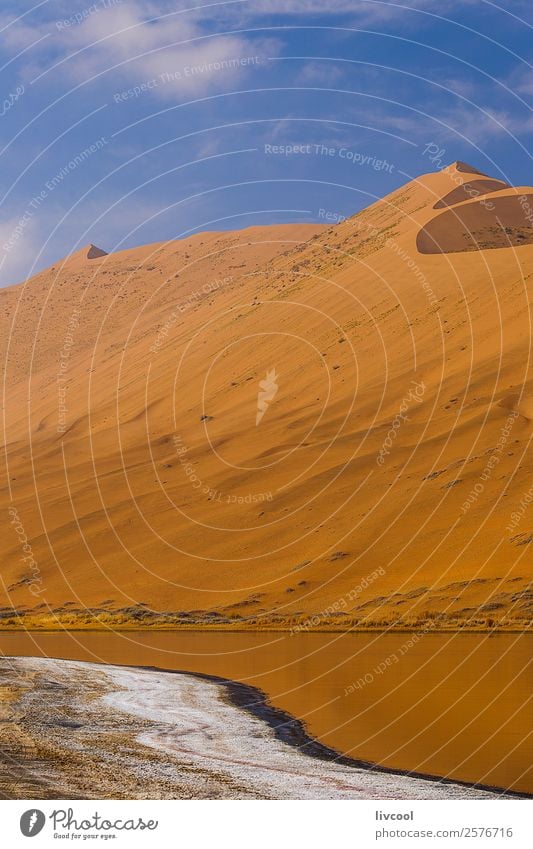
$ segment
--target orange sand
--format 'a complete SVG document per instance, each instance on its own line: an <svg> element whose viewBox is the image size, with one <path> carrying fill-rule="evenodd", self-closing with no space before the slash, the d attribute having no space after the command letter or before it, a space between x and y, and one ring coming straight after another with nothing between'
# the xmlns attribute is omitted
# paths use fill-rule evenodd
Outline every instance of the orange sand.
<svg viewBox="0 0 533 849"><path fill-rule="evenodd" d="M522 625L529 616L527 582L533 539L533 507L519 508L531 484L530 438L533 432L530 288L533 270L533 188L496 188L482 180L486 194L453 203L457 187L476 184L476 171L463 164L422 176L352 218L330 228L308 225L257 227L230 233L211 233L102 256L91 245L23 284L0 291L5 450L4 461L2 563L4 622L12 609L41 616L52 610L63 623L72 624L79 609L98 608L101 621L151 623L150 610L171 612L174 620L322 625L428 621L484 627Z"/></svg>

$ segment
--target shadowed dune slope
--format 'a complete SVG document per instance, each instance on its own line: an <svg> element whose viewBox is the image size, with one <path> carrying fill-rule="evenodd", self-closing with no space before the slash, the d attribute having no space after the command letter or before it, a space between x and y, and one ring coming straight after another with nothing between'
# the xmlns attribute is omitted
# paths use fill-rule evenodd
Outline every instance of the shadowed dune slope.
<svg viewBox="0 0 533 849"><path fill-rule="evenodd" d="M420 177L332 229L311 225L256 227L237 232L209 233L89 259L90 246L21 285L0 291L4 416L2 573L4 622L12 622L12 607L45 623L88 624L95 613L102 622L146 624L165 622L337 625L428 622L479 627L523 625L531 611L527 580L533 548L533 509L525 499L531 484L532 395L530 306L533 256L528 215L533 189L487 189L494 211L479 196L439 212L433 206L480 173L461 162Z"/></svg>
<svg viewBox="0 0 533 849"><path fill-rule="evenodd" d="M506 188L506 184L498 180L486 179L480 180L475 180L459 185L436 203L433 208L440 209L454 205L476 197Z"/></svg>
<svg viewBox="0 0 533 849"><path fill-rule="evenodd" d="M496 248L518 247L533 244L533 193L512 189L490 196L489 200L482 199L468 202L451 208L437 216L422 228L417 238L417 249L424 254L428 254L486 250Z"/></svg>

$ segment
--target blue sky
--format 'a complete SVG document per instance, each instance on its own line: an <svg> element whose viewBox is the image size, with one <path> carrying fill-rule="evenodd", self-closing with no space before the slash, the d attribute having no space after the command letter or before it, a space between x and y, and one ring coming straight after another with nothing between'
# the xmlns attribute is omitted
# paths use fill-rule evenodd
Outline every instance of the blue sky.
<svg viewBox="0 0 533 849"><path fill-rule="evenodd" d="M7 1L0 6L0 59L3 99L0 109L1 204L0 209L0 286L17 282L90 241L111 251L197 232L284 221L321 221L324 212L348 216L415 176L460 158L516 185L532 184L531 162L533 78L531 74L533 9L530 0L511 0L502 5L484 0L406 0L400 3L375 0L243 0L209 3L124 0L48 0L36 4Z"/></svg>

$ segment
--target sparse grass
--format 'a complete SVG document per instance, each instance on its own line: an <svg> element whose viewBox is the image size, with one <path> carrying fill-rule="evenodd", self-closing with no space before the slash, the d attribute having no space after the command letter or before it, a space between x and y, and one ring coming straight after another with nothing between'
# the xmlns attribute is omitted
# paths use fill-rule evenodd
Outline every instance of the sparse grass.
<svg viewBox="0 0 533 849"><path fill-rule="evenodd" d="M332 631L340 632L351 631L360 632L389 630L394 631L446 631L523 632L531 629L531 618L519 616L515 617L488 615L479 610L474 616L468 611L448 614L429 610L416 615L397 618L387 615L373 618L371 614L359 617L346 613L341 618L310 613L294 617L271 615L252 617L241 616L233 612L223 615L207 611L195 616L178 612L161 613L146 611L144 616L131 615L111 611L94 615L85 613L24 614L3 620L0 631L115 630L183 630L291 631L309 632Z"/></svg>

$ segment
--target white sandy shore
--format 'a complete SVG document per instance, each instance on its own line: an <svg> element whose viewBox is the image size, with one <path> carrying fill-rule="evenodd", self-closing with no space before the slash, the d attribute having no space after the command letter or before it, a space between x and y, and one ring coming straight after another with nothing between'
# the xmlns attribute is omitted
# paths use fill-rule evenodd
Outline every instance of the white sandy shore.
<svg viewBox="0 0 533 849"><path fill-rule="evenodd" d="M171 768L186 764L189 771L196 769L203 782L208 775L226 788L225 797L242 798L239 788L246 788L246 797L274 799L448 799L497 798L499 794L451 783L442 783L406 776L366 770L308 756L296 747L280 740L266 722L229 702L227 688L221 683L185 674L176 674L141 669L35 658L17 658L12 661L20 672L36 682L52 679L59 685L68 687L68 702L63 702L62 712L69 703L72 716L77 717L83 712L85 726L95 717L94 726L102 725L102 717L115 728L128 725L128 717L134 717L143 723L132 735L141 755L144 747L151 747ZM101 743L109 757L110 745L108 740Z"/></svg>

